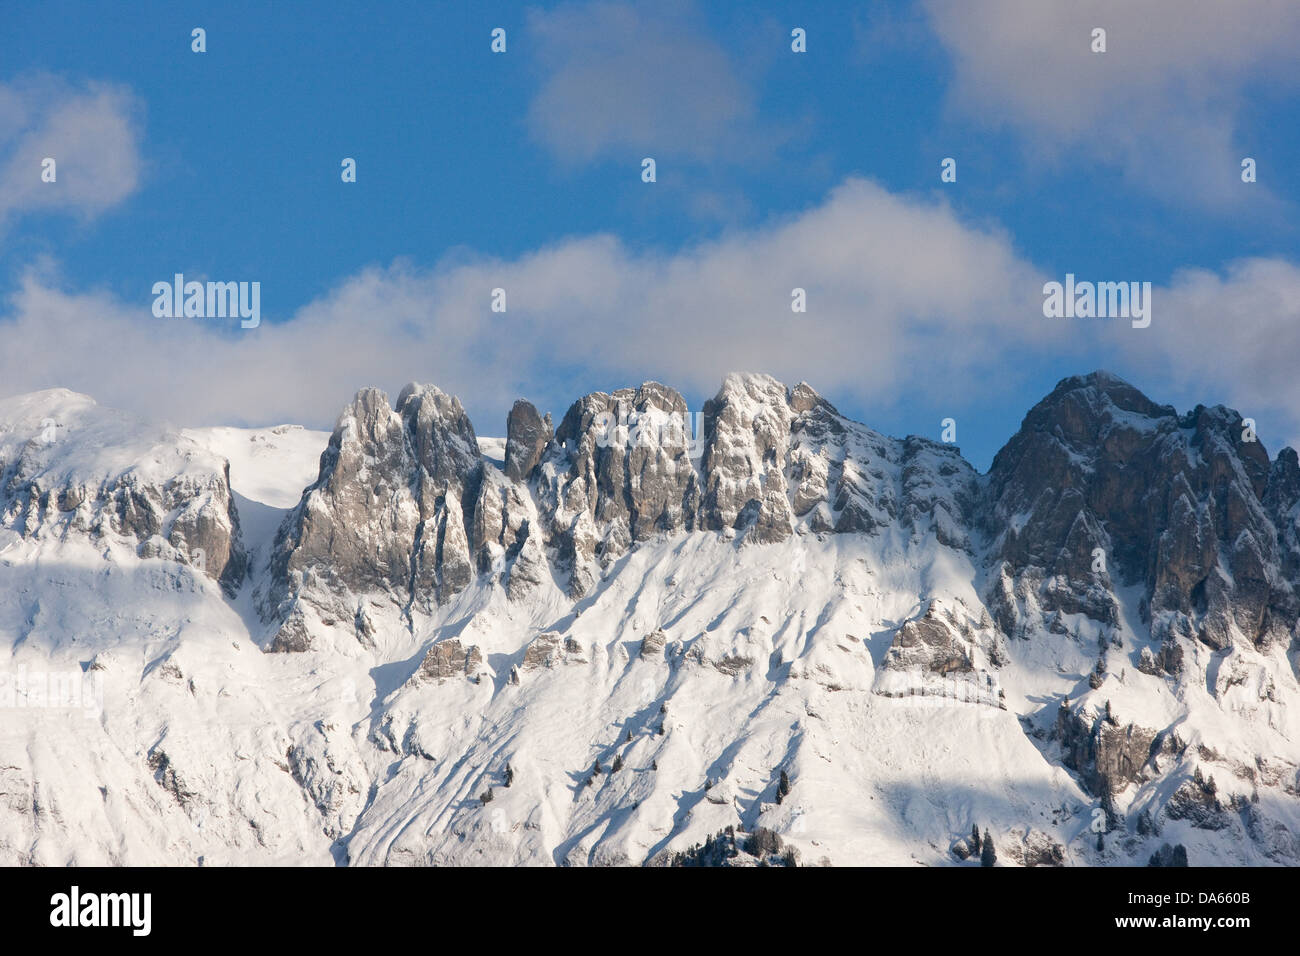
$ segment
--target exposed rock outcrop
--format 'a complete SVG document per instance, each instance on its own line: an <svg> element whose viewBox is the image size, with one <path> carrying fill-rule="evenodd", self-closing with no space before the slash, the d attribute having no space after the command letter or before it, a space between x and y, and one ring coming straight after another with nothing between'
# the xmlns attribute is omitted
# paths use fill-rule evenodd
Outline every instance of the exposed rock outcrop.
<svg viewBox="0 0 1300 956"><path fill-rule="evenodd" d="M232 596L244 579L247 563L226 462L179 433L99 406L89 397L58 388L6 401L0 408L5 427L0 434L0 525L27 539L80 537L93 543L111 539L131 545L140 557L175 562L217 582Z"/></svg>
<svg viewBox="0 0 1300 956"><path fill-rule="evenodd" d="M538 508L547 529L547 544L555 549L563 570L569 574L568 592L575 598L586 593L603 567L627 551L632 544L657 534L694 530L700 492L686 427L688 412L685 400L674 390L652 382L636 388L588 395L569 408L538 468Z"/></svg>
<svg viewBox="0 0 1300 956"><path fill-rule="evenodd" d="M330 619L352 619L356 595L380 593L403 607L428 605L463 589L472 578L464 501L474 501L481 483L483 466L474 431L459 402L432 386L409 385L402 391L395 411L379 389L363 389L340 418L321 460L320 475L282 525L272 557L272 576L263 613L286 622L274 645L277 650L301 650L310 642L303 633L301 599Z"/></svg>
<svg viewBox="0 0 1300 956"><path fill-rule="evenodd" d="M1005 708L1005 704L995 671L1006 662L1001 636L989 621L972 620L958 609L943 607L932 601L923 615L905 621L899 626L877 673L872 692L887 697L939 697Z"/></svg>
<svg viewBox="0 0 1300 956"><path fill-rule="evenodd" d="M527 480L553 436L554 431L549 413L543 418L531 403L521 400L515 402L507 419L507 435L505 449L504 476L513 481Z"/></svg>
<svg viewBox="0 0 1300 956"><path fill-rule="evenodd" d="M1290 640L1300 609L1287 567L1295 567L1295 509L1300 482L1293 452L1273 463L1234 410L1200 406L1182 417L1170 406L1156 405L1130 385L1104 371L1065 380L1027 415L1019 431L996 456L988 478L989 503L981 523L995 542L993 555L1007 563L1006 574L989 597L1004 628L1014 628L1014 580L1027 581L1042 611L1080 614L1109 625L1117 624L1114 591L1119 583L1141 583L1148 594L1147 611L1155 639L1194 637L1219 650L1240 639L1259 646Z"/></svg>
<svg viewBox="0 0 1300 956"><path fill-rule="evenodd" d="M1114 719L1082 713L1063 704L1059 709L1054 734L1060 741L1065 765L1078 772L1085 786L1094 796L1105 797L1118 792L1141 777L1149 762L1159 735L1157 731L1128 723L1122 725Z"/></svg>
<svg viewBox="0 0 1300 956"><path fill-rule="evenodd" d="M429 648L415 676L418 681L441 680L453 677L474 677L483 664L482 655L478 647L473 645L464 646L460 640L453 638L436 643Z"/></svg>

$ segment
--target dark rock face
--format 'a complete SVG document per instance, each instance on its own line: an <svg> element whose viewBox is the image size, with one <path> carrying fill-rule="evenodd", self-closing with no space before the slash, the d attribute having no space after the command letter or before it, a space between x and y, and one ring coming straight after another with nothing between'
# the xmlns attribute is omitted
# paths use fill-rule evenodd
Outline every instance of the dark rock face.
<svg viewBox="0 0 1300 956"><path fill-rule="evenodd" d="M435 387L409 384L400 393L395 412L402 420L412 452L422 471L420 492L426 497L439 497L451 490L462 491L473 483L474 473L480 465L481 457L473 427L458 399L443 393Z"/></svg>
<svg viewBox="0 0 1300 956"><path fill-rule="evenodd" d="M1104 717L1091 718L1062 706L1058 712L1055 736L1060 739L1064 765L1075 770L1090 793L1106 799L1140 778L1151 757L1158 738L1158 732L1129 723L1124 725Z"/></svg>
<svg viewBox="0 0 1300 956"><path fill-rule="evenodd" d="M1059 867L1065 865L1067 856L1065 847L1045 833L1032 828L1022 832L1017 828L1009 834L1010 839L1000 845L998 849L1008 857L1020 865L1027 867ZM971 855L967 846L967 856Z"/></svg>
<svg viewBox="0 0 1300 956"><path fill-rule="evenodd" d="M154 747L147 756L147 764L159 786L173 797L177 803L183 807L191 803L197 794L177 772L168 754L159 747Z"/></svg>
<svg viewBox="0 0 1300 956"><path fill-rule="evenodd" d="M501 574L515 593L523 593L529 586L542 582L547 562L544 554L537 515L527 488L492 471L485 471L478 495L473 504L470 539L476 572Z"/></svg>
<svg viewBox="0 0 1300 956"><path fill-rule="evenodd" d="M1059 867L1064 865L1065 859L1064 847L1038 834L1038 840L1031 839L1026 842L1020 857L1022 865L1029 867Z"/></svg>
<svg viewBox="0 0 1300 956"><path fill-rule="evenodd" d="M1143 583L1154 639L1192 635L1217 649L1231 645L1234 632L1257 646L1289 639L1300 609L1285 568L1295 557L1294 515L1280 536L1281 516L1291 514L1300 488L1294 453L1271 465L1258 441L1244 441L1241 416L1229 409L1200 407L1180 418L1172 407L1156 405L1131 386L1104 372L1065 380L1029 413L1016 436L998 454L989 473L983 528L995 542L993 557L1006 562L1006 575L989 597L1004 628L1014 626L1008 611L1017 581L1028 582L1044 612L1081 613L1108 624L1117 623L1113 588L1120 583Z"/></svg>
<svg viewBox="0 0 1300 956"><path fill-rule="evenodd" d="M507 478L516 481L525 481L540 460L543 452L553 436L553 429L549 413L544 419L530 402L521 400L515 402L507 420L504 473Z"/></svg>
<svg viewBox="0 0 1300 956"><path fill-rule="evenodd" d="M705 489L699 525L712 530L733 529L754 543L771 543L789 538L799 522L816 533L874 533L899 525L918 539L931 532L941 544L968 552L972 546L969 529L979 503L978 476L955 448L913 436L903 440L890 439L844 417L805 382L790 390L767 376L729 376L717 396L705 405L707 445L704 463Z"/></svg>
<svg viewBox="0 0 1300 956"><path fill-rule="evenodd" d="M239 539L239 523L229 485L228 469L200 480L173 480L158 486L136 481L128 476L63 510L81 515L83 506L99 513L89 530L100 536L107 530L139 539L137 553L143 558L161 558L187 565L219 582L227 595L233 596L242 582L248 562ZM64 493L65 504L77 499L78 491Z"/></svg>
<svg viewBox="0 0 1300 956"><path fill-rule="evenodd" d="M792 423L791 471L794 481L792 504L795 517L807 517L811 529L821 532L875 534L888 527L900 526L918 539L931 530L940 543L961 551L972 548L969 529L978 501L978 477L954 448L914 436L898 441L848 421L804 384L796 390L795 403L804 409Z"/></svg>
<svg viewBox="0 0 1300 956"><path fill-rule="evenodd" d="M1164 807L1163 814L1166 819L1187 821L1196 828L1210 830L1220 830L1232 824L1231 816L1221 804L1212 787L1208 787L1203 783L1187 779L1171 796Z"/></svg>
<svg viewBox="0 0 1300 956"><path fill-rule="evenodd" d="M239 523L229 482L228 464L219 476L215 475L197 486L180 487L181 483L169 482L164 488L160 503L173 518L164 534L168 543L200 570L219 581L227 594L233 596L243 580L248 561L239 539Z"/></svg>
<svg viewBox="0 0 1300 956"><path fill-rule="evenodd" d="M1248 804L1243 813L1246 830L1251 839L1272 859L1279 863L1293 866L1300 860L1300 838L1279 820L1271 818L1256 804Z"/></svg>

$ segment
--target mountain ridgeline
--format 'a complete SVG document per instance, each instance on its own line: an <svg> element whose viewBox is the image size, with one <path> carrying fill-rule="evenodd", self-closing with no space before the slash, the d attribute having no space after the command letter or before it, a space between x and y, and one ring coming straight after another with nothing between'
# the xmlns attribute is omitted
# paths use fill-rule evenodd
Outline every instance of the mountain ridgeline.
<svg viewBox="0 0 1300 956"><path fill-rule="evenodd" d="M263 609L279 625L274 650L303 650L312 640L307 616L361 629L363 616L349 601L380 592L401 606L430 608L489 574L519 600L546 579L577 601L630 549L651 537L709 530L743 545L778 543L803 534L932 535L938 545L968 554L989 576L983 598L1003 636L1020 637L1040 623L1052 632L1073 613L1114 628L1121 617L1116 588L1137 585L1161 670L1176 674L1182 637L1221 651L1236 645L1290 647L1300 615L1299 465L1288 447L1272 462L1235 411L1219 406L1179 415L1106 372L1066 379L1033 408L984 476L976 473L954 447L917 437L890 439L845 418L805 383L791 389L763 375L730 376L702 413L703 436L695 436L683 396L658 383L580 398L554 430L529 402L517 402L509 417L503 467L484 459L461 403L431 386L407 386L392 409L382 391L364 389L339 419L315 482L280 529Z"/></svg>
<svg viewBox="0 0 1300 956"><path fill-rule="evenodd" d="M522 400L509 413L504 441L480 438L459 401L432 386L407 385L396 400L364 388L338 418L311 484L264 492L269 466L242 480L239 470L299 432L223 430L227 459L204 433L162 431L63 391L0 402L0 621L15 667L76 669L103 682L103 719L68 723L70 767L42 756L60 737L23 710L0 736L0 860L51 862L317 861L364 864L756 864L771 862L1129 865L1157 861L1300 864L1300 463L1290 447L1271 459L1237 412L1217 405L1178 414L1108 372L1062 380L980 475L948 443L885 436L846 418L806 383L791 388L765 375L731 375L697 416L677 391L657 383L580 397L557 422Z"/></svg>

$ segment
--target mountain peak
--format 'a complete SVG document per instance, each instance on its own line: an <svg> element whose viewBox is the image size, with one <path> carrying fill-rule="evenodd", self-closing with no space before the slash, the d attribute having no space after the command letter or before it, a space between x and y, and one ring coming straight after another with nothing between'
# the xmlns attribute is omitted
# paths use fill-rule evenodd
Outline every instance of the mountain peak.
<svg viewBox="0 0 1300 956"><path fill-rule="evenodd" d="M1036 405L1034 410L1045 407L1058 407L1065 401L1084 401L1098 409L1110 405L1122 411L1135 413L1152 418L1176 415L1175 409L1171 406L1157 404L1128 381L1109 371L1100 369L1084 375L1072 376L1062 379L1048 396Z"/></svg>

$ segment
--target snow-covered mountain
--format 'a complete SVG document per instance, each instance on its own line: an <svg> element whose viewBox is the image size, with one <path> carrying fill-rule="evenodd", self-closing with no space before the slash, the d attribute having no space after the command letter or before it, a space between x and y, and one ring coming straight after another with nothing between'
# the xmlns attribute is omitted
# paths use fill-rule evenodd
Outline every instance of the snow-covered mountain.
<svg viewBox="0 0 1300 956"><path fill-rule="evenodd" d="M1300 464L1290 448L1271 460L1233 410L1200 407L1182 416L1105 372L1061 381L981 476L949 444L887 437L846 418L805 383L791 389L764 375L731 375L698 417L675 390L656 383L579 398L556 424L525 401L514 405L503 440L479 438L458 400L431 386L408 385L393 404L377 389L361 390L330 435L298 428L175 430L141 422L63 390L0 401L0 863L657 864L724 831L772 831L806 863L972 865L971 827L989 831L1000 864L1133 864L1180 844L1193 864L1300 863Z"/></svg>

